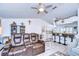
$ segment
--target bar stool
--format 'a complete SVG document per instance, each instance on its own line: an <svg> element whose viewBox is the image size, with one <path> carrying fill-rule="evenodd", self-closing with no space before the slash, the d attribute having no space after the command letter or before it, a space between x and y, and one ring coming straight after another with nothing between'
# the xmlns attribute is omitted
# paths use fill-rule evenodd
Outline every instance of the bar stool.
<svg viewBox="0 0 79 59"><path fill-rule="evenodd" d="M66 43L68 46L71 42L71 39L68 35L66 38Z"/></svg>
<svg viewBox="0 0 79 59"><path fill-rule="evenodd" d="M64 38L64 44L62 45L67 45L66 42L66 40L67 34L62 34Z"/></svg>
<svg viewBox="0 0 79 59"><path fill-rule="evenodd" d="M53 41L56 42L56 39L55 41L56 37L54 32L53 35Z"/></svg>
<svg viewBox="0 0 79 59"><path fill-rule="evenodd" d="M72 34L68 36L71 38L71 42L73 42L74 35Z"/></svg>
<svg viewBox="0 0 79 59"><path fill-rule="evenodd" d="M60 43L59 42L59 33L57 33L56 36L56 42Z"/></svg>
<svg viewBox="0 0 79 59"><path fill-rule="evenodd" d="M54 41L54 35L52 33L52 41Z"/></svg>
<svg viewBox="0 0 79 59"><path fill-rule="evenodd" d="M56 32L54 35L54 42L56 42Z"/></svg>
<svg viewBox="0 0 79 59"><path fill-rule="evenodd" d="M60 39L60 43L63 44L64 44L64 37L61 33Z"/></svg>
<svg viewBox="0 0 79 59"><path fill-rule="evenodd" d="M59 44L61 44L61 40L60 42L62 34L59 34Z"/></svg>

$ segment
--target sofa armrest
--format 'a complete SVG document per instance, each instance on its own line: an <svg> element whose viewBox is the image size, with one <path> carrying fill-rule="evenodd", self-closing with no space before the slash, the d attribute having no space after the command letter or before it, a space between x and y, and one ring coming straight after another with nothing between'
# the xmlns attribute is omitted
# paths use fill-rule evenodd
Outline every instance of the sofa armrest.
<svg viewBox="0 0 79 59"><path fill-rule="evenodd" d="M3 47L3 50L1 54L3 56L7 56L10 51L10 50L12 46L11 45L7 45Z"/></svg>
<svg viewBox="0 0 79 59"><path fill-rule="evenodd" d="M45 42L42 40L38 40L38 43L40 43L44 45L45 45Z"/></svg>

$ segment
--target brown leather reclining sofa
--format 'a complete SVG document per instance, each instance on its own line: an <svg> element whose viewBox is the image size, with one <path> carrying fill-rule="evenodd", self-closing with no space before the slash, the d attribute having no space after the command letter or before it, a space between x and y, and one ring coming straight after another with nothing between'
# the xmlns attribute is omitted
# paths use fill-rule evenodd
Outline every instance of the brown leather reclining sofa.
<svg viewBox="0 0 79 59"><path fill-rule="evenodd" d="M9 47L8 50L7 49L5 54L5 49L2 54L4 56L8 55L11 56L32 56L37 55L41 53L45 52L45 45L44 40L43 42L40 38L40 35L35 33L24 33L23 36L23 42L25 42L21 45L15 46L10 45L10 49ZM19 35L17 33L12 36L16 36L14 38L16 39L17 38L16 35ZM19 37L18 36L18 38L19 38ZM21 52L18 52L19 51Z"/></svg>
<svg viewBox="0 0 79 59"><path fill-rule="evenodd" d="M31 50L26 51L28 52L28 55L36 55L41 53L45 51L45 45L44 41L40 40L38 39L40 39L38 34L34 33L30 33L32 34L24 34L23 38L24 36L25 38L24 39L24 43L26 44L24 44L27 48L30 43L31 47ZM32 54L29 54L29 52L32 52Z"/></svg>

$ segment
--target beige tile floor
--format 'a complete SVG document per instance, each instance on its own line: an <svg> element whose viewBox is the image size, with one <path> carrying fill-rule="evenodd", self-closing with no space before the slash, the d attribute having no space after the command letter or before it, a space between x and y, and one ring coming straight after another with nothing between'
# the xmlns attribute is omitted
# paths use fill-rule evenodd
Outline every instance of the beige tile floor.
<svg viewBox="0 0 79 59"><path fill-rule="evenodd" d="M48 56L58 51L62 52L62 53L66 54L68 47L61 44L56 43L52 42L46 42L45 45L45 52L38 55L36 56Z"/></svg>

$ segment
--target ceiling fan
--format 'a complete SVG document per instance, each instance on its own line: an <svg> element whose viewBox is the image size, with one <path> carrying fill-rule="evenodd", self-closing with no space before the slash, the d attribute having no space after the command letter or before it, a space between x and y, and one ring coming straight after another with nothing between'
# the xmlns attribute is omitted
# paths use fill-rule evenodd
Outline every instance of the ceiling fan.
<svg viewBox="0 0 79 59"><path fill-rule="evenodd" d="M52 7L52 5L48 5L46 6L45 4L39 3L37 7L31 7L32 9L36 9L37 10L37 14L42 13L43 13L43 12L47 14L48 13L47 9L51 7ZM51 9L53 9L57 8L57 6L55 6Z"/></svg>

